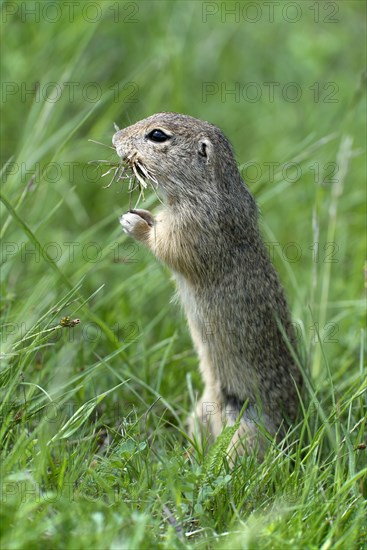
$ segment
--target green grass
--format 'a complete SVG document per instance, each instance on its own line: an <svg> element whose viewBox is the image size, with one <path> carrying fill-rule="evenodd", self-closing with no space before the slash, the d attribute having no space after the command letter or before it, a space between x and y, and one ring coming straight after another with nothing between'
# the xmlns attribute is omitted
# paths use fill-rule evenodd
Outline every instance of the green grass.
<svg viewBox="0 0 367 550"><path fill-rule="evenodd" d="M1 231L2 246L1 359L1 547L5 549L38 548L272 548L362 549L367 547L366 511L367 481L366 375L364 333L365 100L364 3L354 1L320 2L318 24L312 2L297 2L302 9L300 21L289 23L276 8L274 23L270 22L263 2L260 21L222 19L220 12L203 23L203 10L222 5L189 1L121 3L100 1L101 17L90 23L95 14L76 8L71 22L65 8L55 23L53 12L43 12L48 2L35 3L41 17L22 20L20 2L3 2L3 14L20 9L4 24L2 67L3 88ZM190 443L185 432L185 421L201 383L185 320L178 305L170 301L174 290L168 270L121 232L117 217L129 207L128 190L116 184L103 190L108 181L88 162L97 159L116 160L112 150L87 140L96 140L110 146L114 121L121 127L164 109L204 118L220 126L235 146L238 163L261 208L263 233L287 292L311 384L298 432L299 444L290 451L272 447L260 465L249 455L229 470L225 455L227 433L209 450ZM291 81L303 91L299 101L292 102L281 94ZM263 93L259 101L250 102L250 81ZM159 207L153 193L147 193L144 209ZM70 328L59 323L65 316L81 321ZM265 82L278 82L270 101ZM61 96L52 102L46 93L53 88ZM333 7L338 6L337 21L329 22ZM210 83L213 93L204 98L202 89ZM239 89L239 97L224 92Z"/></svg>

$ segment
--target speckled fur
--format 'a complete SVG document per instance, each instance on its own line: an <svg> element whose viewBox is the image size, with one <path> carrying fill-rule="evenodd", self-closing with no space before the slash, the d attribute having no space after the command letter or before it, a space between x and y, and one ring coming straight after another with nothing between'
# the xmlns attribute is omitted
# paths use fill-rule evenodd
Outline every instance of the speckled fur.
<svg viewBox="0 0 367 550"><path fill-rule="evenodd" d="M175 276L181 301L185 310L192 338L199 357L205 390L196 410L196 417L216 438L225 424L233 424L244 403L249 402L241 421L241 427L232 442L250 450L262 445L257 426L258 421L271 434L281 433L295 418L299 407L296 386L301 387L301 376L279 327L280 323L294 349L295 340L285 296L260 235L256 203L240 176L230 144L219 129L208 123L189 116L172 113L159 113L117 132L113 137L113 143L120 157L137 159L156 180L164 203L163 208L154 218L149 212L136 210L126 214L120 219L124 230L150 248L156 257L171 268ZM150 141L146 136L152 129L160 129L172 137L162 144ZM194 416L190 428L194 430Z"/></svg>

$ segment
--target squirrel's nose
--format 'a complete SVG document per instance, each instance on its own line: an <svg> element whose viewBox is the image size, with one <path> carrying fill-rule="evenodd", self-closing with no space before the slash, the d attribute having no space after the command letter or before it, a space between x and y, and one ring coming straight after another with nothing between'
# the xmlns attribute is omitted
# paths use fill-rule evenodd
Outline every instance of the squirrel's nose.
<svg viewBox="0 0 367 550"><path fill-rule="evenodd" d="M121 159L125 159L131 151L131 145L127 139L126 141L126 135L124 136L123 134L124 130L120 130L114 134L112 138L112 143L118 155Z"/></svg>
<svg viewBox="0 0 367 550"><path fill-rule="evenodd" d="M119 130L113 135L112 139L112 143L115 149L120 139L120 136L122 132L123 131Z"/></svg>

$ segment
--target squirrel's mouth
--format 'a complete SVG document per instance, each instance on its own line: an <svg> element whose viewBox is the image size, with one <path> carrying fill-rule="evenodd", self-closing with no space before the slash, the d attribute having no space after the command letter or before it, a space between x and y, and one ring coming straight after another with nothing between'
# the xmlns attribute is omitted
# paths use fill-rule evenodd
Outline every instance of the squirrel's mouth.
<svg viewBox="0 0 367 550"><path fill-rule="evenodd" d="M143 171L140 164L136 162L135 169L137 173L140 177L140 178L144 180L146 184L145 178L146 176L146 175ZM133 170L134 172L134 169Z"/></svg>
<svg viewBox="0 0 367 550"><path fill-rule="evenodd" d="M144 194L145 189L149 187L156 191L158 186L158 182L154 174L151 170L147 168L140 158L138 151L122 155L116 147L116 150L121 160L118 164L118 168L115 173L113 180L116 181L128 180L128 188L130 195L130 202L134 191L138 190L139 194L137 201L137 205L141 198L145 199Z"/></svg>
<svg viewBox="0 0 367 550"><path fill-rule="evenodd" d="M129 152L126 152L117 139L118 131L113 137L112 142L117 154L120 158L120 162L117 164L118 168L116 170L112 181L128 180L128 188L130 195L130 199L134 191L138 190L139 194L138 203L141 197L144 199L144 190L150 187L155 191L158 187L158 182L153 171L147 168L141 157L140 153L136 149Z"/></svg>
<svg viewBox="0 0 367 550"><path fill-rule="evenodd" d="M124 165L131 170L133 177L137 182L141 190L142 189L146 189L149 185L154 188L157 188L158 182L155 176L152 171L147 168L140 158L139 153L135 151L136 152L126 155L126 157L122 159L122 164L126 164Z"/></svg>
<svg viewBox="0 0 367 550"><path fill-rule="evenodd" d="M145 189L150 188L157 194L158 182L153 169L147 168L141 157L140 153L136 149L127 153L115 137L117 133L113 136L113 146L119 158L115 161L107 160L100 160L90 161L90 163L107 169L102 175L102 177L110 175L111 181L103 188L109 188L112 184L121 182L123 184L127 181L128 185L128 189L130 196L130 204L135 191L138 191L138 197L136 207L141 198L145 199L144 194ZM99 142L95 142L101 145L105 145Z"/></svg>

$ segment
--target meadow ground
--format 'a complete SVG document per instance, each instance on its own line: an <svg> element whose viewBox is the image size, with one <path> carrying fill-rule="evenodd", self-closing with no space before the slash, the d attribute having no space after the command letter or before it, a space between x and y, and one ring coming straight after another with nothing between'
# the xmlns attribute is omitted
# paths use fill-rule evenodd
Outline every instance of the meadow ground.
<svg viewBox="0 0 367 550"><path fill-rule="evenodd" d="M40 548L279 548L366 549L367 450L366 445L366 369L364 361L365 145L365 3L360 1L302 2L76 2L2 2L2 54L1 327L1 547L5 549ZM118 183L104 189L109 180L92 160L116 161L112 150L89 139L110 145L114 121L121 127L162 110L191 114L220 126L233 143L242 174L261 207L262 231L289 297L305 369L309 378L309 402L305 407L297 447L288 453L273 446L261 465L249 456L229 471L225 456L225 437L209 451L191 445L185 433L185 420L201 384L185 320L178 305L170 301L175 289L168 273L148 252L122 234L117 217L130 206L127 188ZM159 206L152 192L140 206L153 209Z"/></svg>

